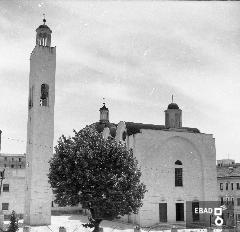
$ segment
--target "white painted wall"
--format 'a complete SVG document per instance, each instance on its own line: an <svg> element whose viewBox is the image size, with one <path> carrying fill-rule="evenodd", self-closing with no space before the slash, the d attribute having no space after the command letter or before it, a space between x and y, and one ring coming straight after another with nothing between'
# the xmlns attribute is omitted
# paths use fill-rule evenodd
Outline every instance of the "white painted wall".
<svg viewBox="0 0 240 232"><path fill-rule="evenodd" d="M133 148L134 154L138 161L142 171L142 180L147 187L148 191L145 195L144 204L137 217L132 219L142 226L150 226L159 223L159 203L168 203L167 210L168 222L176 222L176 217L175 204L178 203L196 200L203 201L213 201L217 200L217 188L216 161L215 140L211 135L199 133L182 132L171 130L172 131L156 130L141 130L141 133L130 136L126 140L129 148ZM180 160L183 164L183 187L175 187L175 161ZM123 128L118 128L119 133L126 127L122 122L118 126ZM186 211L186 204L184 208Z"/></svg>

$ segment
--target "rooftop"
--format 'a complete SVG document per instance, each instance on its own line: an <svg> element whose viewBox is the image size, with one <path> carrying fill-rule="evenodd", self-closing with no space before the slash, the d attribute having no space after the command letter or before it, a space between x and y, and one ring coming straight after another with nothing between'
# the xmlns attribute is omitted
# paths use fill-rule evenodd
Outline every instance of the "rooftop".
<svg viewBox="0 0 240 232"><path fill-rule="evenodd" d="M103 103L103 105L100 109L100 111L104 110L108 110L108 109L105 105L105 103Z"/></svg>
<svg viewBox="0 0 240 232"><path fill-rule="evenodd" d="M94 123L90 126L95 126L96 130L100 133L103 132L104 128L107 127L110 129L110 133L112 137L115 137L116 135L117 124L112 123L108 122L104 123L98 122Z"/></svg>
<svg viewBox="0 0 240 232"><path fill-rule="evenodd" d="M219 178L236 177L240 177L240 164L237 163L237 164L230 166L220 166L222 167L217 166L217 177Z"/></svg>
<svg viewBox="0 0 240 232"><path fill-rule="evenodd" d="M0 157L26 157L26 154L19 154L5 153L0 153Z"/></svg>
<svg viewBox="0 0 240 232"><path fill-rule="evenodd" d="M179 106L175 103L171 103L168 105L168 109L179 109Z"/></svg>
<svg viewBox="0 0 240 232"><path fill-rule="evenodd" d="M167 127L164 125L145 124L142 123L126 122L127 132L128 135L137 134L135 133L140 133L141 128L142 129L159 130L163 130L167 131L172 129L165 128ZM194 133L200 133L200 131L196 128L185 127L181 127L180 129L179 127L179 131Z"/></svg>

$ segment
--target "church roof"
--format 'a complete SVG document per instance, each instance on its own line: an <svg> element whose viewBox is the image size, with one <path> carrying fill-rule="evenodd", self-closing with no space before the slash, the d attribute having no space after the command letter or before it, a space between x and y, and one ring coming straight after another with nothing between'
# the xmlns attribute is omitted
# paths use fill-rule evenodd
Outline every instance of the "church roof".
<svg viewBox="0 0 240 232"><path fill-rule="evenodd" d="M37 31L40 29L45 29L49 31L50 32L52 32L50 28L45 24L43 24L39 26L36 30Z"/></svg>
<svg viewBox="0 0 240 232"><path fill-rule="evenodd" d="M179 109L179 106L175 103L171 103L168 105L168 109Z"/></svg>
<svg viewBox="0 0 240 232"><path fill-rule="evenodd" d="M108 110L109 109L105 106L105 102L102 107L101 106L100 111L104 110Z"/></svg>
<svg viewBox="0 0 240 232"><path fill-rule="evenodd" d="M130 135L138 133L140 133L141 128L142 129L159 130L170 130L164 126L166 125L160 125L148 124L138 123L130 122L126 122L127 134ZM178 129L193 133L200 133L200 131L196 128L182 127Z"/></svg>
<svg viewBox="0 0 240 232"><path fill-rule="evenodd" d="M112 123L108 122L104 123L98 122L94 123L90 126L94 126L96 130L100 133L103 132L104 128L107 127L109 128L111 136L113 137L117 136L116 135L117 124Z"/></svg>
<svg viewBox="0 0 240 232"><path fill-rule="evenodd" d="M45 28L50 29L48 26L43 24L44 25L41 25L37 28Z"/></svg>
<svg viewBox="0 0 240 232"><path fill-rule="evenodd" d="M240 177L240 164L236 164L232 166L223 166L219 167L218 165L217 169L217 177L220 178L236 177Z"/></svg>

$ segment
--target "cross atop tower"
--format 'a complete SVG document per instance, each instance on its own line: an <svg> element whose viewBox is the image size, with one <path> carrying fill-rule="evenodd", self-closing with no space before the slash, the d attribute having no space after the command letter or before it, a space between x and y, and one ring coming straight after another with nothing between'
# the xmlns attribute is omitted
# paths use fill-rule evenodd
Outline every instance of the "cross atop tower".
<svg viewBox="0 0 240 232"><path fill-rule="evenodd" d="M45 16L45 12L43 15L43 22L45 26L46 21Z"/></svg>

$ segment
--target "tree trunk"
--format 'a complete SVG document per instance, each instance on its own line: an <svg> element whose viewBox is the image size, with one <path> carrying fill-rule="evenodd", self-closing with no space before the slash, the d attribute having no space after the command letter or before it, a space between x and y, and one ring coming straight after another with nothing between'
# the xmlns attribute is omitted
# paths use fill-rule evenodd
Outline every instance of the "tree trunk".
<svg viewBox="0 0 240 232"><path fill-rule="evenodd" d="M100 219L94 219L94 230L91 232L99 232L100 224L102 220Z"/></svg>
<svg viewBox="0 0 240 232"><path fill-rule="evenodd" d="M92 218L91 222L94 226L94 230L91 232L99 232L99 227L102 220L103 219L100 219L98 214L96 214L96 210L95 210L92 208L90 208L91 215L92 217L90 218Z"/></svg>

